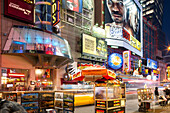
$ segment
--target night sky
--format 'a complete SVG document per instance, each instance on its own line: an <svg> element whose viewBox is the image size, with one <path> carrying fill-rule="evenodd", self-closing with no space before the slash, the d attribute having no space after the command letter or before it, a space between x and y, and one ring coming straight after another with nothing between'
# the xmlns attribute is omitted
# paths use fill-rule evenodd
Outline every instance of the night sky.
<svg viewBox="0 0 170 113"><path fill-rule="evenodd" d="M167 41L166 39L167 45L170 45L170 12L169 14L170 10L170 0L164 0L164 4L163 17L163 23L162 28L163 32L165 32L166 37Z"/></svg>

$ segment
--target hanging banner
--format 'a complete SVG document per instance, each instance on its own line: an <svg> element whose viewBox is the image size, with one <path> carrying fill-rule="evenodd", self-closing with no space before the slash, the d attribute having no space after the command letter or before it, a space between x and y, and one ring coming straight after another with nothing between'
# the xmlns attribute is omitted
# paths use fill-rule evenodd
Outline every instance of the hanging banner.
<svg viewBox="0 0 170 113"><path fill-rule="evenodd" d="M123 54L123 71L128 72L131 70L131 59L130 61L131 57L131 52L129 51L124 51Z"/></svg>

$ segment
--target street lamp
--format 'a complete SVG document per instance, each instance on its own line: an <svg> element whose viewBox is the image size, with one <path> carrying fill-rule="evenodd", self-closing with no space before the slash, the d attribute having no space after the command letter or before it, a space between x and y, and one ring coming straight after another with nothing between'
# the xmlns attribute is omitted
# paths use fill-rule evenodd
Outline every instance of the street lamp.
<svg viewBox="0 0 170 113"><path fill-rule="evenodd" d="M168 51L170 51L170 45L168 48Z"/></svg>

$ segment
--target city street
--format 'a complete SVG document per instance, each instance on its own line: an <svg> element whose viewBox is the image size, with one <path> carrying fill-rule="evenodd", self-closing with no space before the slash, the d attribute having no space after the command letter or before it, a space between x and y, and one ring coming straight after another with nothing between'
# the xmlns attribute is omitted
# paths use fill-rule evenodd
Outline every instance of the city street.
<svg viewBox="0 0 170 113"><path fill-rule="evenodd" d="M170 20L170 0L0 0L0 75L0 113L24 113L24 111L28 113L50 113L55 111L58 113L143 113L138 111L145 111L144 113L170 113Z"/></svg>
<svg viewBox="0 0 170 113"><path fill-rule="evenodd" d="M143 112L138 112L138 100L136 99L130 99L132 100L127 100L126 105L126 113L145 113ZM165 107L163 107L159 105L156 105L152 106L151 104L151 109L153 106L153 109L148 111L147 113L170 113L170 105L169 105ZM95 113L94 108L95 110L94 106L82 106L84 107L79 107L75 108L75 113Z"/></svg>

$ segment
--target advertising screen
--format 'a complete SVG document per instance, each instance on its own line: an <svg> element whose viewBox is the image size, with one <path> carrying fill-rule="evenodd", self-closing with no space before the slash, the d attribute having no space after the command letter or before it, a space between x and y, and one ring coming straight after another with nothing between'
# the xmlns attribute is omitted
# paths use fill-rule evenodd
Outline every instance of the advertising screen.
<svg viewBox="0 0 170 113"><path fill-rule="evenodd" d="M147 67L154 69L157 69L157 61L155 61L151 59L147 58Z"/></svg>
<svg viewBox="0 0 170 113"><path fill-rule="evenodd" d="M4 9L5 13L6 16L14 18L18 20L21 20L28 23L33 23L34 15L34 6L33 2L28 3L23 0L5 0L5 5Z"/></svg>
<svg viewBox="0 0 170 113"><path fill-rule="evenodd" d="M62 0L62 7L63 9L67 9L73 11L82 13L83 2L82 4L82 2L84 1L80 0Z"/></svg>
<svg viewBox="0 0 170 113"><path fill-rule="evenodd" d="M95 56L101 58L107 59L107 42L101 39L98 39L89 35L83 34L83 42L82 44L83 48L82 50L83 54L91 56Z"/></svg>
<svg viewBox="0 0 170 113"><path fill-rule="evenodd" d="M134 37L134 38L140 42L141 30L141 17L142 19L141 13L141 9L134 0L105 0L105 27L109 30L106 30L107 33L106 38L118 38L118 37L122 38L122 37L128 40L129 40L130 37L128 36L129 34ZM117 29L118 30L114 30L118 33L113 32L112 28L113 29ZM120 31L122 28L122 32Z"/></svg>

